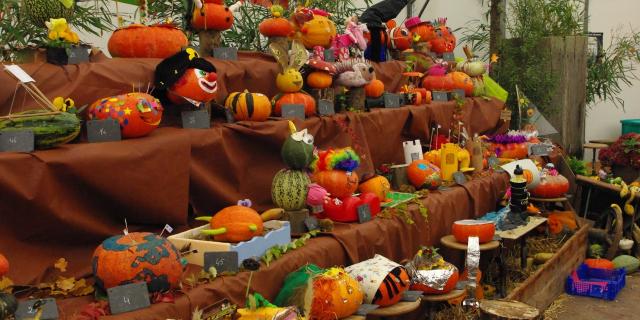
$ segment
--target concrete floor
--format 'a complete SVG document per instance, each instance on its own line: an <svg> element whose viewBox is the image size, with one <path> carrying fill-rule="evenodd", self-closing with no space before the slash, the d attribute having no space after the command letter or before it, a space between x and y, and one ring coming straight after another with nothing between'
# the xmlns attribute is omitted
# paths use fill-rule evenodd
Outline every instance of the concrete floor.
<svg viewBox="0 0 640 320"><path fill-rule="evenodd" d="M618 295L615 301L610 301L591 298L566 295L561 296L546 314L545 319L548 320L615 320L640 319L640 274L636 273L627 277L625 287Z"/></svg>

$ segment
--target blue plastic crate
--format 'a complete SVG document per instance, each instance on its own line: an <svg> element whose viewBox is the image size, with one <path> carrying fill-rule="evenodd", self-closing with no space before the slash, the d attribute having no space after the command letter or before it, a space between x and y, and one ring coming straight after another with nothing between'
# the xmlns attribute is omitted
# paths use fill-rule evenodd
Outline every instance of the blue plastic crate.
<svg viewBox="0 0 640 320"><path fill-rule="evenodd" d="M585 264L581 264L567 279L566 286L566 292L572 295L585 296L610 300L614 300L619 292L625 287L625 279L626 273L624 269L616 269L612 270L591 268Z"/></svg>

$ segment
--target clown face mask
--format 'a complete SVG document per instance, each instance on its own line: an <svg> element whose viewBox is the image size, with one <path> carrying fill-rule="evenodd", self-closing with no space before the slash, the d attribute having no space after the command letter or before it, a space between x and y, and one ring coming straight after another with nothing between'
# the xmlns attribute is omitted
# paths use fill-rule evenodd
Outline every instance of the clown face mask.
<svg viewBox="0 0 640 320"><path fill-rule="evenodd" d="M217 89L217 74L214 72L208 72L198 69L193 68L187 70L183 76L169 89L169 97L172 102L177 103L183 102L183 99L195 104L205 103L211 101L216 97Z"/></svg>

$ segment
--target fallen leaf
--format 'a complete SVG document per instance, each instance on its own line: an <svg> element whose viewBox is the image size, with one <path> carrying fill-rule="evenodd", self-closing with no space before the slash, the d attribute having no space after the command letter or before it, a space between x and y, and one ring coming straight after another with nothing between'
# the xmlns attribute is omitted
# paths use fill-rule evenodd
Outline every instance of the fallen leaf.
<svg viewBox="0 0 640 320"><path fill-rule="evenodd" d="M70 291L75 287L76 281L74 277L64 278L66 277L59 277L57 281L56 280L56 285L60 290L65 291Z"/></svg>
<svg viewBox="0 0 640 320"><path fill-rule="evenodd" d="M70 293L74 296L78 297L88 295L94 292L95 288L91 285L88 285L85 279L83 278L78 280L77 280L73 288Z"/></svg>
<svg viewBox="0 0 640 320"><path fill-rule="evenodd" d="M55 262L54 267L57 269L62 272L66 272L67 270L68 263L65 258L60 258Z"/></svg>
<svg viewBox="0 0 640 320"><path fill-rule="evenodd" d="M8 293L12 293L12 287L14 284L12 281L12 280L5 276L4 275L1 279L0 277L0 292Z"/></svg>

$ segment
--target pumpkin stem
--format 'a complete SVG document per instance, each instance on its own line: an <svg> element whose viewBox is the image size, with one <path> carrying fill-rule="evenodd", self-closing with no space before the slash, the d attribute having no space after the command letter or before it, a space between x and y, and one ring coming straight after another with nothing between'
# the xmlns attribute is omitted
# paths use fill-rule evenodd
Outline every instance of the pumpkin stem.
<svg viewBox="0 0 640 320"><path fill-rule="evenodd" d="M251 224L247 227L253 232L256 232L257 230L257 226L255 224Z"/></svg>
<svg viewBox="0 0 640 320"><path fill-rule="evenodd" d="M203 234L212 236L219 235L223 234L227 232L227 229L223 227L220 227L222 228L203 230L201 230L202 235Z"/></svg>
<svg viewBox="0 0 640 320"><path fill-rule="evenodd" d="M201 217L196 217L195 220L202 221L210 222L212 218L211 216L199 216Z"/></svg>

